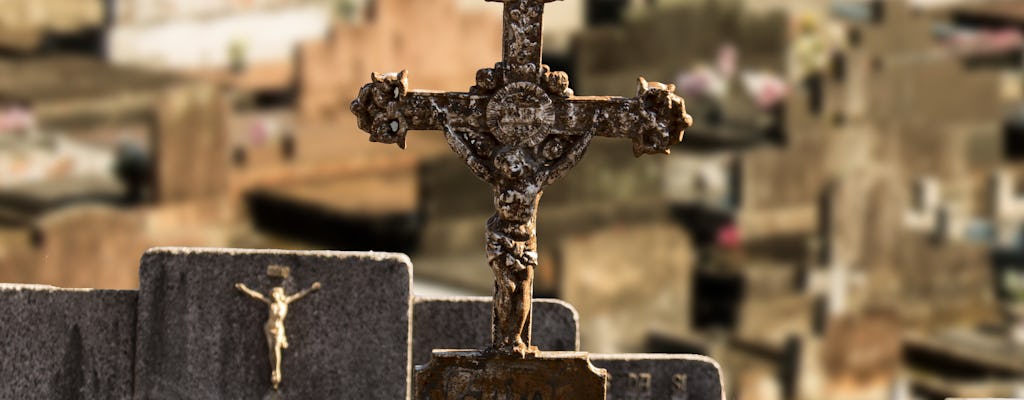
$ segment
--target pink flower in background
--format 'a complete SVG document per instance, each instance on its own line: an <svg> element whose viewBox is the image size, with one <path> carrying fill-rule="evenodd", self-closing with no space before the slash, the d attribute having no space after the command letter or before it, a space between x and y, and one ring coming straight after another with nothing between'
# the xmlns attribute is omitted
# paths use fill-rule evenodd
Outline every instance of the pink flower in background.
<svg viewBox="0 0 1024 400"><path fill-rule="evenodd" d="M265 123L261 119L250 123L248 134L248 139L249 145L256 146L263 146L269 139L269 133Z"/></svg>
<svg viewBox="0 0 1024 400"><path fill-rule="evenodd" d="M712 88L720 78L709 67L701 65L689 71L680 74L676 80L677 86L683 94L692 95L704 95L710 93Z"/></svg>
<svg viewBox="0 0 1024 400"><path fill-rule="evenodd" d="M716 244L720 247L730 249L738 248L740 246L741 242L740 232L738 228L735 224L729 224L719 227L716 236Z"/></svg>
<svg viewBox="0 0 1024 400"><path fill-rule="evenodd" d="M35 118L33 113L28 109L21 107L11 107L0 113L0 133L21 132L32 130L35 126Z"/></svg>
<svg viewBox="0 0 1024 400"><path fill-rule="evenodd" d="M788 85L784 79L776 74L765 72L745 72L742 77L743 85L747 93L757 104L762 109L769 109L785 99L788 93Z"/></svg>
<svg viewBox="0 0 1024 400"><path fill-rule="evenodd" d="M733 44L722 44L719 48L716 58L716 62L717 72L725 79L730 79L734 76L738 69L739 55L738 49Z"/></svg>
<svg viewBox="0 0 1024 400"><path fill-rule="evenodd" d="M714 67L706 64L698 64L690 70L682 73L676 78L676 85L683 94L697 96L706 96L719 99L724 97L729 90L729 83L733 78L738 70L739 52L733 44L725 44L720 46L715 59Z"/></svg>
<svg viewBox="0 0 1024 400"><path fill-rule="evenodd" d="M997 54L1019 50L1024 43L1024 36L1019 30L1012 28L990 29L951 28L948 32L943 33L946 44L955 52L962 55L980 55Z"/></svg>

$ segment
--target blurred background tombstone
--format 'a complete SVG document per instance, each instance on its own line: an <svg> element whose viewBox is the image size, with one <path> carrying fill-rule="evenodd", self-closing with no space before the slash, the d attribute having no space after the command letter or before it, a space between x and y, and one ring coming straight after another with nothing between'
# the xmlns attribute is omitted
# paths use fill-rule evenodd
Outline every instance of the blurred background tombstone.
<svg viewBox="0 0 1024 400"><path fill-rule="evenodd" d="M581 340L584 348L596 351L613 351L621 349L641 350L651 330L681 333L688 332L690 317L689 304L692 287L692 270L695 260L689 236L672 225L638 225L567 238L561 244L560 289L561 297L578 308L581 316Z"/></svg>

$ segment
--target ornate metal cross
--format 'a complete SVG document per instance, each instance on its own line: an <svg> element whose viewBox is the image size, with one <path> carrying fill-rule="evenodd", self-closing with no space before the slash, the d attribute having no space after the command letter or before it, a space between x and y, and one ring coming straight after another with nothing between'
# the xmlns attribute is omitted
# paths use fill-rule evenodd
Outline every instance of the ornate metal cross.
<svg viewBox="0 0 1024 400"><path fill-rule="evenodd" d="M486 243L488 262L495 276L491 352L522 355L537 349L530 346L534 268L537 264L536 239L536 211L543 188L561 177L579 161L594 135L632 139L634 155L669 153L669 147L682 139L683 130L691 125L693 119L686 113L683 99L673 93L675 86L639 79L637 97L574 97L565 72L553 72L541 62L541 29L544 4L552 0L487 0L504 2L503 59L493 67L477 71L475 86L467 93L409 90L406 71L383 75L371 74L372 81L361 89L350 108L358 120L359 128L369 133L372 142L395 143L404 149L407 130L442 130L451 148L465 161L476 176L493 186L496 212L487 222Z"/></svg>

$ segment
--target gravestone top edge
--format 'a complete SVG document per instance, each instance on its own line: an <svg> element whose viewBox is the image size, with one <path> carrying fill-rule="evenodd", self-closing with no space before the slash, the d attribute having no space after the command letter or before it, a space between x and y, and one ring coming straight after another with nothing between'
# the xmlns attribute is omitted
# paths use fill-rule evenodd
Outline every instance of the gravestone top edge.
<svg viewBox="0 0 1024 400"><path fill-rule="evenodd" d="M514 355L506 355L499 353L495 353L489 356L485 351L464 349L433 349L432 354L436 357L478 359L491 357L500 358L527 359L539 358L548 359L567 359L586 358L590 353L581 351L540 351L527 353L525 358Z"/></svg>
<svg viewBox="0 0 1024 400"><path fill-rule="evenodd" d="M413 264L411 258L404 253L365 251L302 250L258 249L226 248L217 247L154 247L145 251L141 259L139 273L141 282L146 269L153 268L159 268L158 264L146 262L148 258L163 256L216 255L221 256L250 256L267 255L315 257L343 259L350 259L377 262L391 262L404 265L410 285L410 297L412 297Z"/></svg>
<svg viewBox="0 0 1024 400"><path fill-rule="evenodd" d="M718 362L712 358L707 356L696 354L653 353L590 353L590 358L594 360L602 360L602 359L627 361L634 360L638 361L647 360L674 360L697 361L709 363L720 369Z"/></svg>
<svg viewBox="0 0 1024 400"><path fill-rule="evenodd" d="M254 255L263 254L299 254L311 256L338 257L355 257L373 260L396 260L411 265L412 261L405 253L364 251L307 250L252 249L213 247L155 247L147 250L143 255L158 254L173 254L177 255L200 254Z"/></svg>
<svg viewBox="0 0 1024 400"><path fill-rule="evenodd" d="M114 290L114 288L67 287L63 287L46 284L26 283L0 283L0 292L56 292L65 293L96 294L133 294L139 292L134 290Z"/></svg>
<svg viewBox="0 0 1024 400"><path fill-rule="evenodd" d="M488 302L492 300L492 297L488 296L418 296L414 296L414 303L418 303L440 301L459 303L482 302Z"/></svg>

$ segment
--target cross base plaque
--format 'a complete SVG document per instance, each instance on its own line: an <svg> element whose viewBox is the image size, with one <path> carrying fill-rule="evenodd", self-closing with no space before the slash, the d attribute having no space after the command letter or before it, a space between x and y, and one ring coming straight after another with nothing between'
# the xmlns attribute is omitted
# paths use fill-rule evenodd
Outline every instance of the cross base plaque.
<svg viewBox="0 0 1024 400"><path fill-rule="evenodd" d="M428 364L416 367L416 379L415 400L455 400L470 399L487 400L510 399L553 400L601 400L605 399L605 388L607 380L607 371L592 366L586 352L527 352L525 357L477 350L435 350Z"/></svg>

